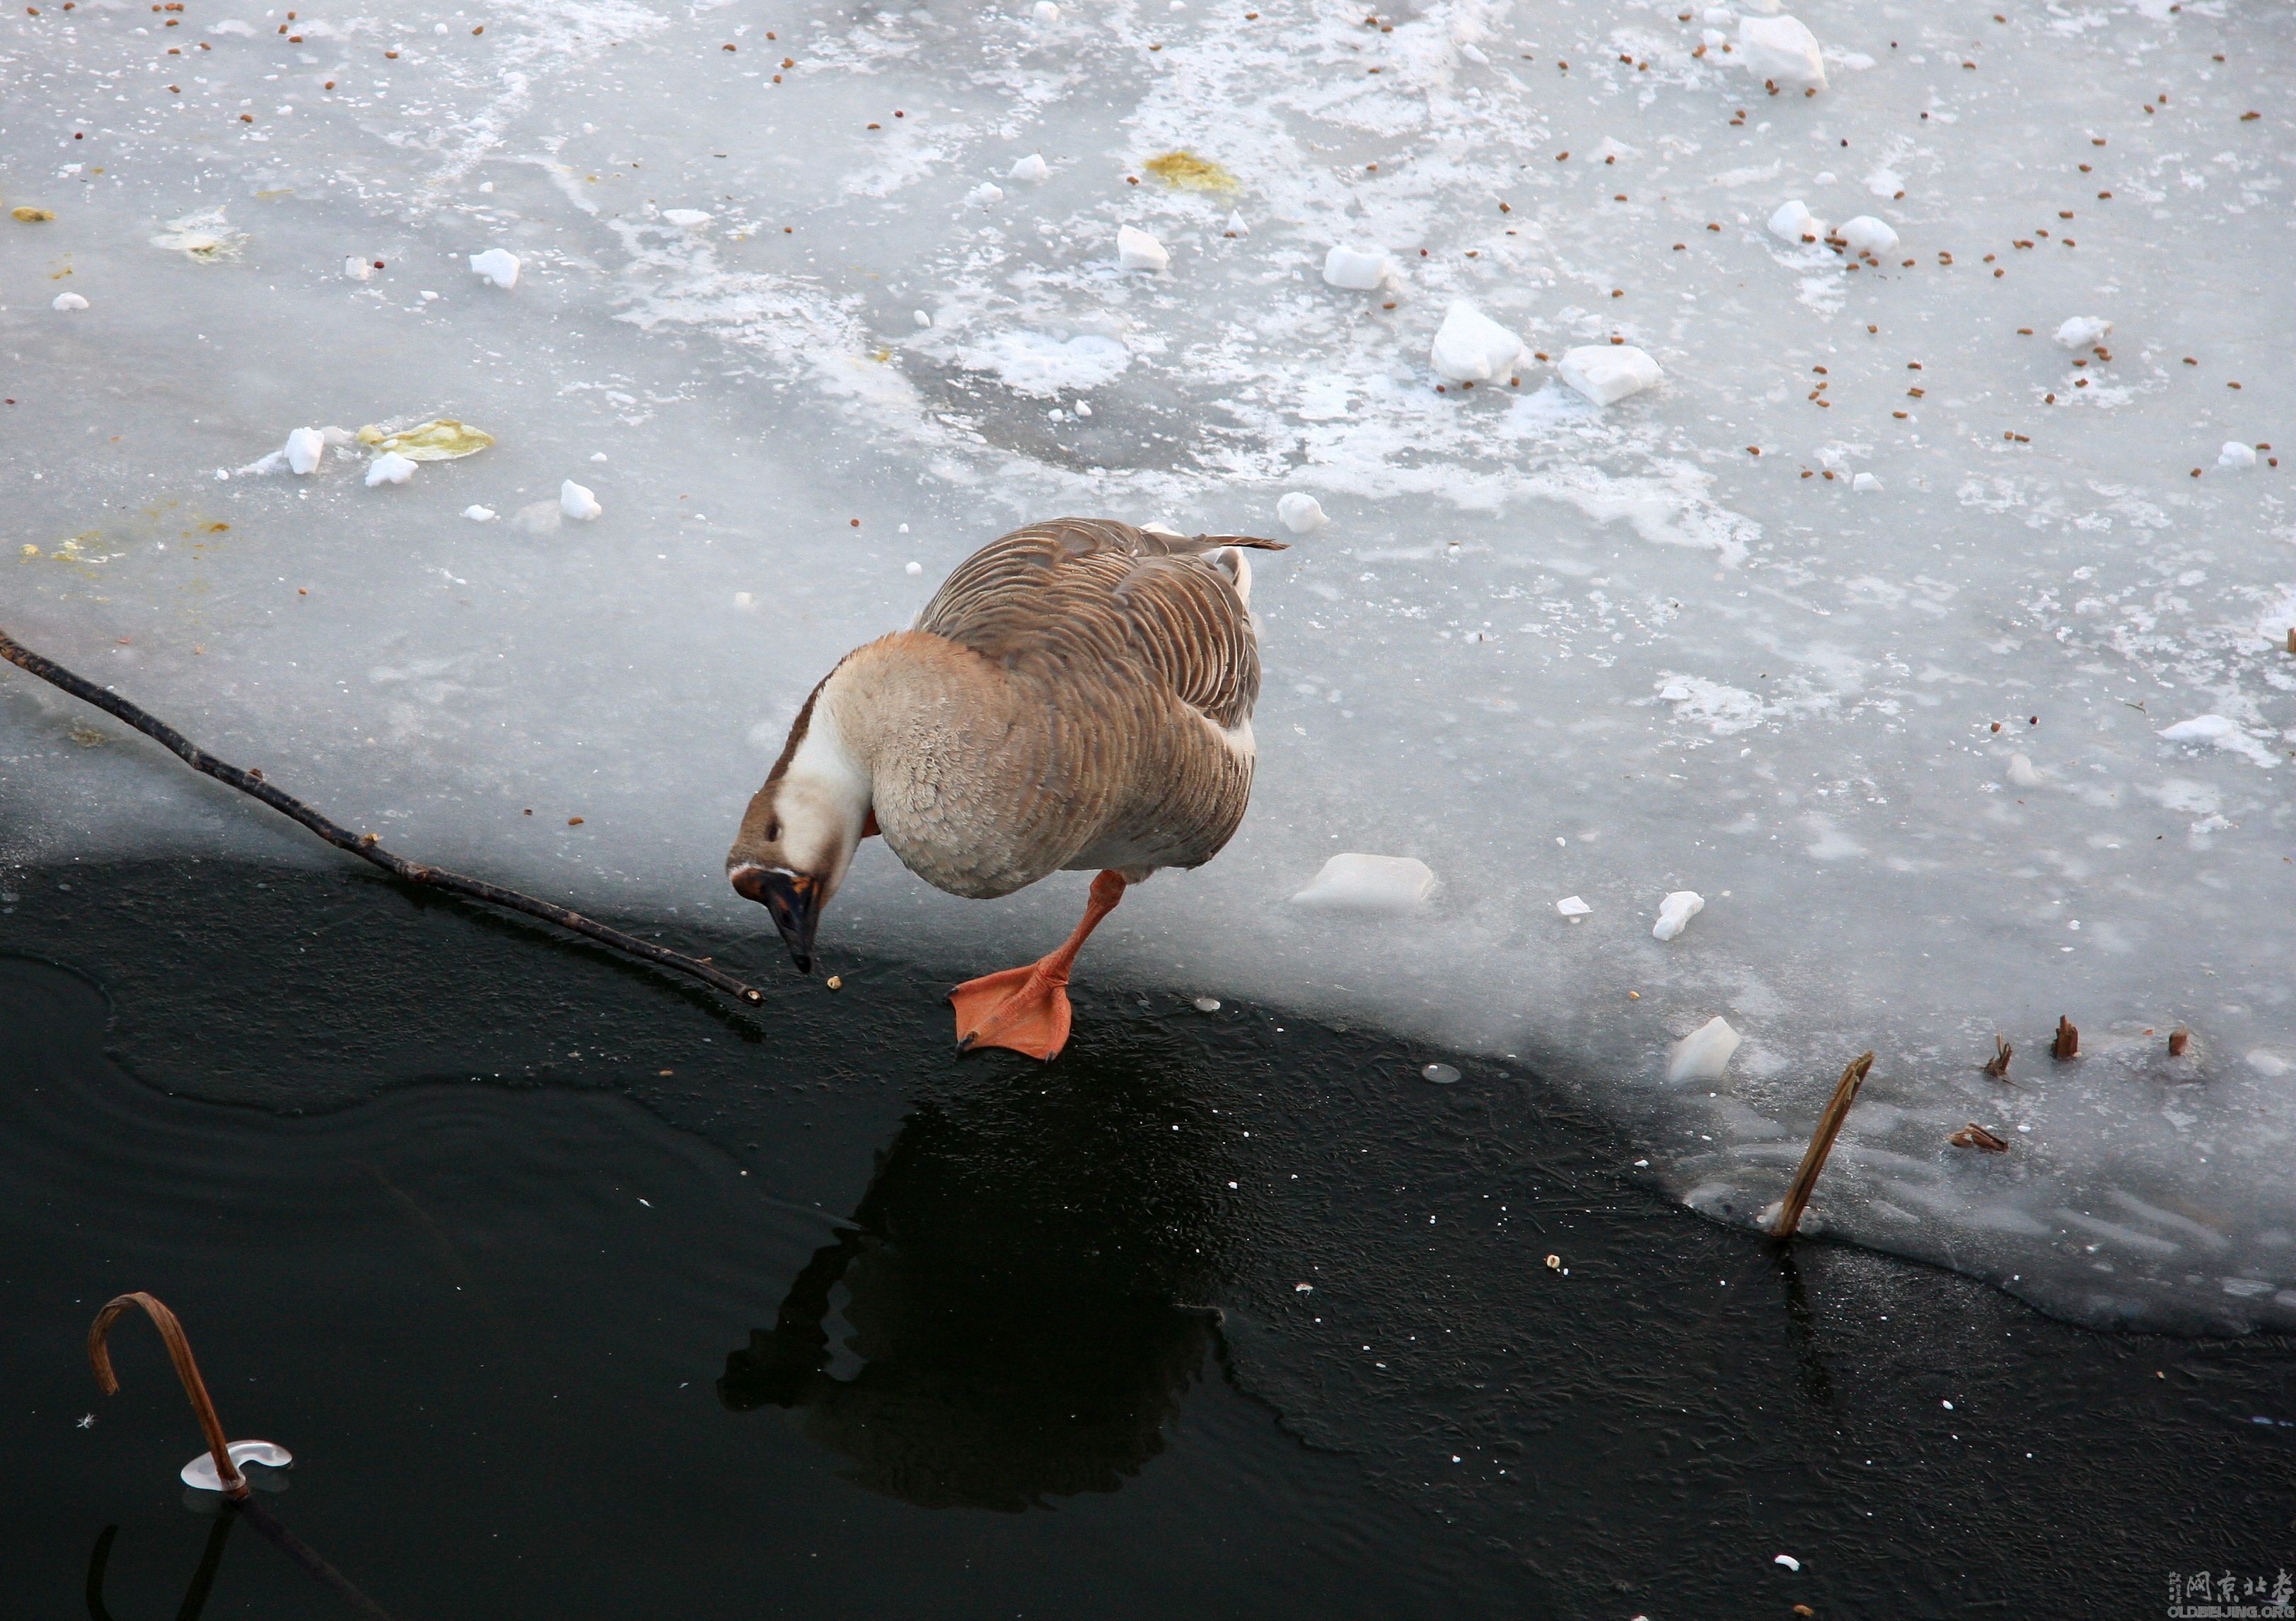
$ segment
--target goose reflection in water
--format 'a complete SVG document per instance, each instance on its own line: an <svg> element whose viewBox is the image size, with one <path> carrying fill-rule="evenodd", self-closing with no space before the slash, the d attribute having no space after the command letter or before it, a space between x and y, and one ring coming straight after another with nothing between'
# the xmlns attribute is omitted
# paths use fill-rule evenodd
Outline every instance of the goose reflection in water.
<svg viewBox="0 0 2296 1621"><path fill-rule="evenodd" d="M718 1394L730 1409L801 1408L809 1436L851 1461L847 1475L860 1486L917 1505L1019 1511L1065 1494L1116 1492L1162 1450L1182 1400L1215 1352L1219 1313L1207 1303L1227 1274L1231 1200L1219 1120L1168 1078L1179 1065L1158 1065L1163 1078L1073 1055L1055 1070L1013 1077L917 1109L883 1154L848 1228L816 1253L791 1285L775 1323L729 1356Z"/></svg>

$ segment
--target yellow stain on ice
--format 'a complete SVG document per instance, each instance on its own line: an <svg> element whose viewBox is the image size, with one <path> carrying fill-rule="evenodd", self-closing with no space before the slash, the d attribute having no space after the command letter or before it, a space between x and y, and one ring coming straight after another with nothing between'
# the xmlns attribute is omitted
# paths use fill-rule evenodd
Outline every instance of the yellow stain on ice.
<svg viewBox="0 0 2296 1621"><path fill-rule="evenodd" d="M254 195L258 200L266 201L281 197L294 195L294 188L276 188L257 192Z"/></svg>
<svg viewBox="0 0 2296 1621"><path fill-rule="evenodd" d="M1175 188L1218 193L1233 193L1242 189L1238 179L1222 166L1185 150L1175 150L1148 160L1143 167Z"/></svg>

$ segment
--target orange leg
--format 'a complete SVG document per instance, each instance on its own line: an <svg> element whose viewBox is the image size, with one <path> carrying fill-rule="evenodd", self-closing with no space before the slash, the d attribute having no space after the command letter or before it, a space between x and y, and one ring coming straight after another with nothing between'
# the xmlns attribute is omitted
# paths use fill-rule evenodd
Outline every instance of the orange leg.
<svg viewBox="0 0 2296 1621"><path fill-rule="evenodd" d="M1092 883L1086 914L1062 946L1033 964L974 978L955 987L947 997L955 1008L960 1053L980 1047L1002 1047L1049 1062L1062 1049L1070 1029L1070 1010L1065 989L1076 955L1098 923L1121 901L1127 885L1119 872L1103 870Z"/></svg>

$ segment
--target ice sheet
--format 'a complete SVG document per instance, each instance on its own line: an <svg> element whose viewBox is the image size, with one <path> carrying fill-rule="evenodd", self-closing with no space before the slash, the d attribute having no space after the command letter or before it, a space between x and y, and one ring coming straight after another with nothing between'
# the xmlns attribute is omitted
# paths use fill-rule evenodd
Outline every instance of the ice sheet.
<svg viewBox="0 0 2296 1621"><path fill-rule="evenodd" d="M2092 1322L2296 1325L2290 847L2296 533L2276 450L2230 469L2221 447L2288 442L2290 136L2272 86L2296 48L2289 12L2214 4L1986 14L1796 5L1833 68L1825 89L1774 96L1669 7L1441 0L1381 20L1275 0L1259 12L1095 1L1042 24L1021 8L678 7L611 0L450 11L419 1L283 20L256 7L39 9L0 20L0 191L53 221L0 220L8 628L401 847L611 911L773 931L721 883L721 851L806 691L847 647L907 622L950 565L1004 528L1064 511L1265 534L1283 492L1313 495L1332 521L1256 565L1267 665L1256 805L1216 864L1146 885L1096 936L1084 971L1282 1003L1534 1063L1613 1109L1667 1187L1727 1221L1774 1200L1843 1061L1881 1055L1811 1208L1813 1227L1974 1272ZM12 675L0 684L0 815L10 872L111 847L295 846L87 713ZM1073 921L1081 878L985 905L929 891L870 847L821 937L985 969L1038 954ZM1668 386L1597 411L1528 358L1519 383L1436 392L1430 345L1460 299L1549 356L1619 338L1653 356ZM301 426L481 422L496 446L371 492L357 454L241 477ZM1350 922L1284 903L1344 850L1422 858L1439 881L1423 917ZM1867 263L1764 228L1789 199L1829 219L1870 211L1906 245ZM1720 1016L1745 1039L1717 1080L1666 1086L1674 1044ZM1377 250L1394 269L1373 293L1324 284L1332 243ZM1233 193L1168 185L1150 160L1182 151L1234 175ZM1710 905L1677 940L1651 937L1660 898L1694 888ZM2049 340L2085 312L2110 313L2109 359ZM1170 250L1167 274L1119 269L1123 227ZM2012 1143L2002 1156L1947 1144L1972 1118ZM492 249L520 261L509 295L471 270ZM2059 1014L2082 1027L2081 1058L2044 1056ZM2018 1048L2006 1084L1978 1073L2000 1031ZM560 522L571 472L602 514Z"/></svg>

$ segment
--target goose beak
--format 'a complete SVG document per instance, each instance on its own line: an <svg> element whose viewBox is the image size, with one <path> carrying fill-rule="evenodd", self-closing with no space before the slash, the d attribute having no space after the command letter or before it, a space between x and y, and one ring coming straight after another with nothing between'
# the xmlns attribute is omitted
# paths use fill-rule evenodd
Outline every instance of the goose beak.
<svg viewBox="0 0 2296 1621"><path fill-rule="evenodd" d="M813 947L820 909L820 884L815 877L751 866L741 869L730 877L734 888L746 898L767 906L791 954L794 966L801 973L811 972Z"/></svg>

